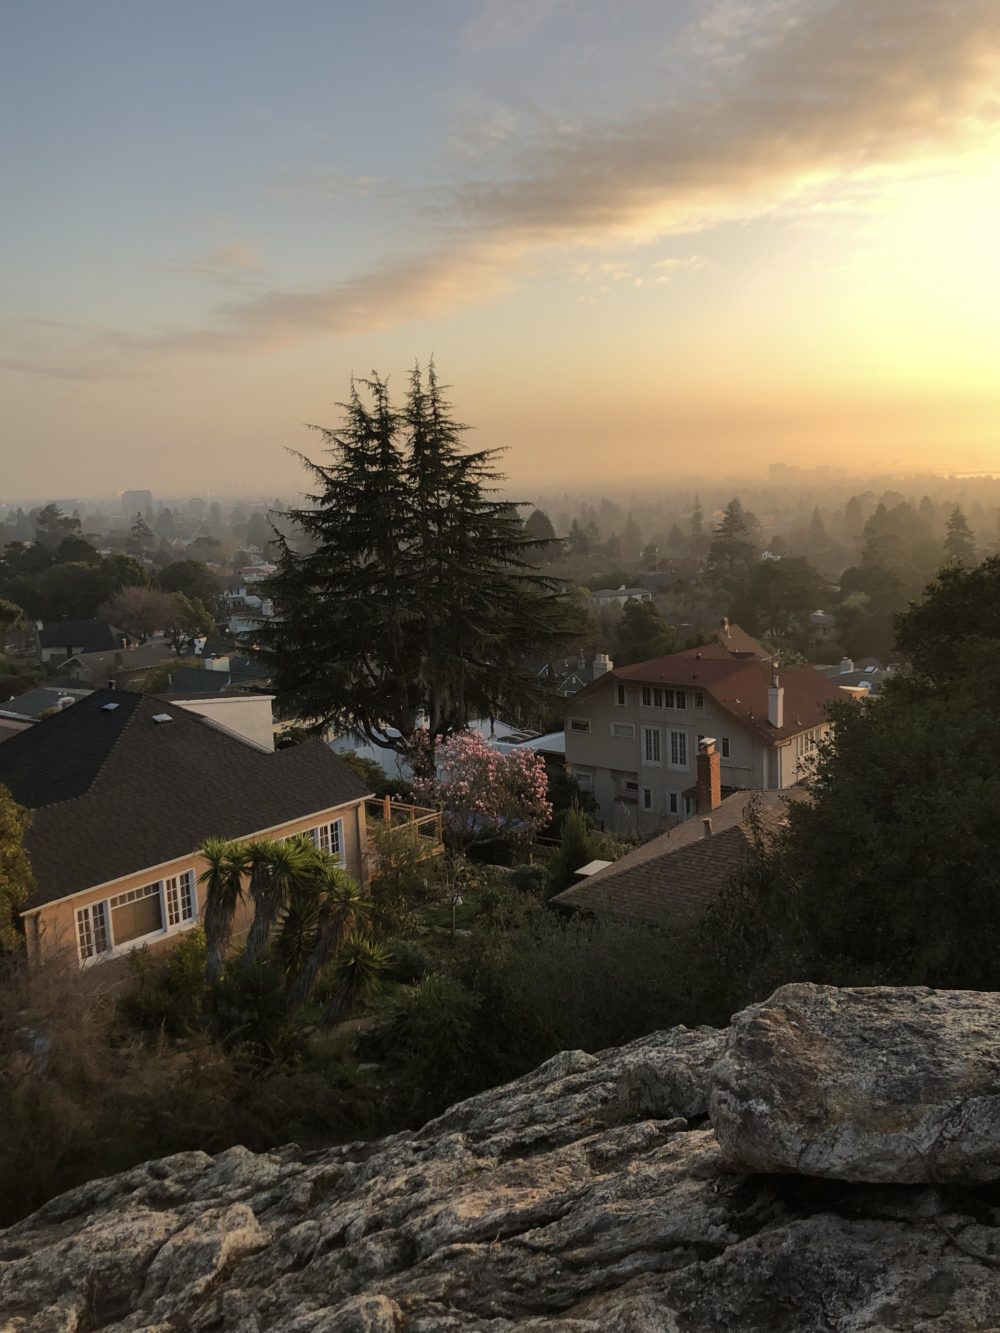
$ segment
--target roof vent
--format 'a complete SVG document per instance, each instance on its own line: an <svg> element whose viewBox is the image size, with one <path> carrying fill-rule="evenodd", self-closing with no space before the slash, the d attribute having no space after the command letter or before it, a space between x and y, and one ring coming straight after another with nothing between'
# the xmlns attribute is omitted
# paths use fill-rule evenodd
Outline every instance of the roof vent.
<svg viewBox="0 0 1000 1333"><path fill-rule="evenodd" d="M120 707L119 703L113 702L102 705L102 711L114 711Z"/></svg>
<svg viewBox="0 0 1000 1333"><path fill-rule="evenodd" d="M168 713L161 713L153 715L152 719L154 723L160 724L173 722L172 716Z"/></svg>

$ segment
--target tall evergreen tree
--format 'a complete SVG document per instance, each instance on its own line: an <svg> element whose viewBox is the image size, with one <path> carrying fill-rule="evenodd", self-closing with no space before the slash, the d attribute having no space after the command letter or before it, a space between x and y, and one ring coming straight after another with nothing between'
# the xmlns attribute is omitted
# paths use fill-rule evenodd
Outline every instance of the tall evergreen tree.
<svg viewBox="0 0 1000 1333"><path fill-rule="evenodd" d="M287 512L310 544L304 551L282 536L278 572L270 586L278 614L261 637L285 711L306 720L331 723L402 752L410 752L421 712L425 713L433 737L444 737L475 716L493 716L503 705L521 706L543 693L538 680L522 663L528 655L549 656L571 638L559 585L536 571L533 555L544 543L527 536L516 506L499 498L495 450L463 451L464 426L455 421L431 365L426 374L414 369L403 409L391 406L386 383L376 375L361 384L372 401L367 406L354 383L340 430L320 430L332 460L322 465L302 459L319 484L308 509Z"/></svg>
<svg viewBox="0 0 1000 1333"><path fill-rule="evenodd" d="M721 587L731 590L749 571L758 556L757 546L751 534L754 520L745 512L738 497L734 497L726 507L723 516L715 530L707 560L707 573L711 581Z"/></svg>
<svg viewBox="0 0 1000 1333"><path fill-rule="evenodd" d="M947 561L952 564L968 566L975 563L976 549L975 540L964 514L959 506L955 506L947 520L945 544L945 552Z"/></svg>

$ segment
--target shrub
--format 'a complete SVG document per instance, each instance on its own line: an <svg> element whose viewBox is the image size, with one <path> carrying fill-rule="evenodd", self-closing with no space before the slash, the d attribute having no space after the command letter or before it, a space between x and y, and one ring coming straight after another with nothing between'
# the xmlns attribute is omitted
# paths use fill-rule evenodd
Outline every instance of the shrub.
<svg viewBox="0 0 1000 1333"><path fill-rule="evenodd" d="M129 959L132 987L120 1000L119 1013L126 1023L140 1031L161 1033L171 1037L179 1037L195 1029L202 1018L206 995L205 977L206 951L204 931L198 927L186 933L163 957L151 955L146 948L133 952Z"/></svg>

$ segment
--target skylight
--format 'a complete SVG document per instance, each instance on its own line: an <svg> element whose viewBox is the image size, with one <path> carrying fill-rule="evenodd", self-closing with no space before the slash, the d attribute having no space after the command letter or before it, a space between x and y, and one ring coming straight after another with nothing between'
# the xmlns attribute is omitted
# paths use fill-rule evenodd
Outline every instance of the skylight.
<svg viewBox="0 0 1000 1333"><path fill-rule="evenodd" d="M102 711L113 711L119 708L121 706L115 702L109 702L102 706Z"/></svg>
<svg viewBox="0 0 1000 1333"><path fill-rule="evenodd" d="M173 719L171 715L167 713L161 713L159 714L153 715L152 720L158 724L169 723L173 721Z"/></svg>

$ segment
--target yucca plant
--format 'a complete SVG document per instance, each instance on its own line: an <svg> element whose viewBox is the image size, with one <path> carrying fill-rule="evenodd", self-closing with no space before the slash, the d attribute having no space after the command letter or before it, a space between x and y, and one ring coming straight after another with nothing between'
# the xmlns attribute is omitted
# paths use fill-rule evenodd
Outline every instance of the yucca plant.
<svg viewBox="0 0 1000 1333"><path fill-rule="evenodd" d="M386 947L363 936L352 936L345 941L334 966L334 991L323 1018L324 1026L332 1026L350 1014L359 1000L370 998L380 991L384 973L393 961L391 953Z"/></svg>

